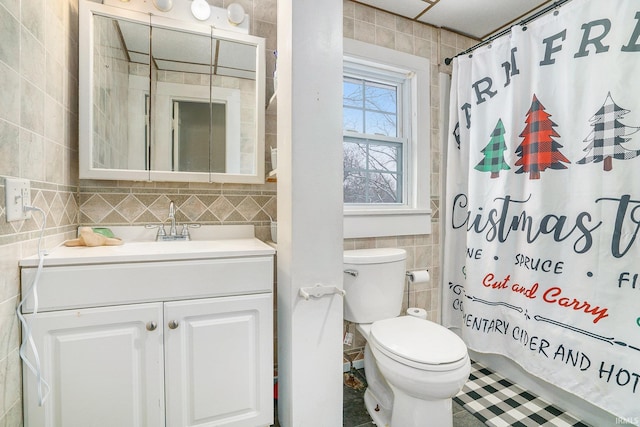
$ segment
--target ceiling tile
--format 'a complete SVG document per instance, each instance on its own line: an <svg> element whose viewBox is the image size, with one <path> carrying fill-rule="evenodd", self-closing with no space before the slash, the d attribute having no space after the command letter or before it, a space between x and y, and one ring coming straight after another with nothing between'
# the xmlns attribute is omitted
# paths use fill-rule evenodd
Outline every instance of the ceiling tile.
<svg viewBox="0 0 640 427"><path fill-rule="evenodd" d="M382 0L354 0L355 2L367 5L428 24L438 27L444 27L460 33L479 39L483 38L528 15L554 0L485 0Z"/></svg>
<svg viewBox="0 0 640 427"><path fill-rule="evenodd" d="M487 0L441 0L418 20L439 27L446 27L460 33L469 35L476 38L483 38L515 20L517 20L539 6L549 1L547 0L491 0L491 7L487 7Z"/></svg>
<svg viewBox="0 0 640 427"><path fill-rule="evenodd" d="M364 0L362 1L358 0L357 2L391 12L412 19L424 11L430 4L422 0Z"/></svg>

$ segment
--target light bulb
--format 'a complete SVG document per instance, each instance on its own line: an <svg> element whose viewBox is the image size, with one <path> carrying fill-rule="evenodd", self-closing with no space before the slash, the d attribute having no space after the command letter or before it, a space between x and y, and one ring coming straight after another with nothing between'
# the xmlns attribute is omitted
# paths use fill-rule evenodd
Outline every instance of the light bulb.
<svg viewBox="0 0 640 427"><path fill-rule="evenodd" d="M206 20L210 17L211 13L211 9L209 3L205 0L193 0L191 7L192 15L197 19L202 21Z"/></svg>
<svg viewBox="0 0 640 427"><path fill-rule="evenodd" d="M244 21L245 17L245 12L243 7L238 3L231 3L227 8L227 16L229 22L235 25L239 25Z"/></svg>
<svg viewBox="0 0 640 427"><path fill-rule="evenodd" d="M161 11L166 12L170 10L172 8L173 4L173 0L153 0L153 3L156 8Z"/></svg>

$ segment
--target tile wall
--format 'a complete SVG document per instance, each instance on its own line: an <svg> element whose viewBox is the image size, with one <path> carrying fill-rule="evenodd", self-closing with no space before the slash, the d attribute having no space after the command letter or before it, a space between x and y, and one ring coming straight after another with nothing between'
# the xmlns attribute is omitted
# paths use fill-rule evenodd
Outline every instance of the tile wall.
<svg viewBox="0 0 640 427"><path fill-rule="evenodd" d="M18 260L36 254L38 230L43 220L38 212L33 213L34 219L7 223L4 208L4 177L19 177L31 180L32 205L40 208L46 213L46 226L43 247L51 248L73 234L78 221L77 184L77 170L78 12L77 0L0 0L0 98L0 219L0 427L22 426L21 381L21 366L18 354L20 331L15 312L20 294Z"/></svg>
<svg viewBox="0 0 640 427"><path fill-rule="evenodd" d="M276 219L276 197L275 184L257 185L215 184L191 183L184 184L170 183L154 183L123 181L113 182L83 180L79 191L80 209L79 224L126 225L158 224L167 220L169 201L174 201L176 208L176 220L180 223L219 224L225 225L250 223L256 226L256 236L262 240L270 240L270 217Z"/></svg>

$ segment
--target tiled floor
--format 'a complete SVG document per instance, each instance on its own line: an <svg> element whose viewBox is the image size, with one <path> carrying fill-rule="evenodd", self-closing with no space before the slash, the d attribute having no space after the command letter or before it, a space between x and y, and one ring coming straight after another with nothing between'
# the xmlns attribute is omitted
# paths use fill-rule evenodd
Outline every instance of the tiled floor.
<svg viewBox="0 0 640 427"><path fill-rule="evenodd" d="M352 384L354 383L346 380L343 389L343 427L369 427L376 426L371 420L364 405L364 393L366 385L366 381L363 369L354 371L355 382L361 382L362 388L354 387L348 387L347 383ZM453 427L484 427L485 425L462 407L454 401L453 406ZM279 427L277 420L277 410L276 412L276 422L274 427Z"/></svg>
<svg viewBox="0 0 640 427"><path fill-rule="evenodd" d="M589 427L568 414L494 373L473 361L470 380L454 399L453 406L453 427L460 427L504 427L508 426L529 427L549 426L558 427ZM346 373L343 389L343 427L375 427L364 406L364 393L366 386L365 372L361 369L353 371L351 378ZM276 420L275 427L280 427Z"/></svg>

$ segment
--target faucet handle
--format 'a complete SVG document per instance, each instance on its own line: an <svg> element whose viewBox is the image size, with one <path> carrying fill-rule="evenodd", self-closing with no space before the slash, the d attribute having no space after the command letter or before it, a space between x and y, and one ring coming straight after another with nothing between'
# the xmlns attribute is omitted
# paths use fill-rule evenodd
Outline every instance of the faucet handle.
<svg viewBox="0 0 640 427"><path fill-rule="evenodd" d="M161 224L145 224L145 229L158 229L156 236L156 240L159 240L160 237L166 236L166 232L164 227L164 223L159 223Z"/></svg>
<svg viewBox="0 0 640 427"><path fill-rule="evenodd" d="M202 224L197 223L187 224L189 223L185 223L183 224L182 225L181 236L185 237L187 239L185 240L190 240L189 228L200 228Z"/></svg>

